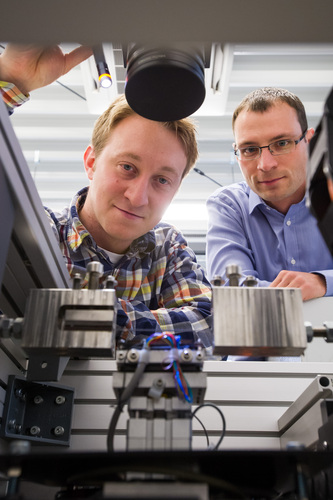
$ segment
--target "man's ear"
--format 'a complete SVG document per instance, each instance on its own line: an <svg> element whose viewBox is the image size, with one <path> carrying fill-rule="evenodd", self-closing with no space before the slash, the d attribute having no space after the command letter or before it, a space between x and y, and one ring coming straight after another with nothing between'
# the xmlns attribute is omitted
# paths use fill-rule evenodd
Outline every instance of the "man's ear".
<svg viewBox="0 0 333 500"><path fill-rule="evenodd" d="M327 181L327 186L329 195L332 202L333 202L333 180L330 178L328 178Z"/></svg>
<svg viewBox="0 0 333 500"><path fill-rule="evenodd" d="M313 128L309 128L306 133L306 141L309 142L310 142L310 141L313 136L315 132L315 129Z"/></svg>
<svg viewBox="0 0 333 500"><path fill-rule="evenodd" d="M89 145L84 154L84 164L87 175L89 179L90 180L94 179L93 178L95 167L95 162L96 158L95 157L95 153L93 147Z"/></svg>

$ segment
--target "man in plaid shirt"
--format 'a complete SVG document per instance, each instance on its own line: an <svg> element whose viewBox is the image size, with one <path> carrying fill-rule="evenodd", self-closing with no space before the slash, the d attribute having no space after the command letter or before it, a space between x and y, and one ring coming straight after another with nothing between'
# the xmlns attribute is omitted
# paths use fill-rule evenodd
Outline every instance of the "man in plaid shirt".
<svg viewBox="0 0 333 500"><path fill-rule="evenodd" d="M135 336L146 336L156 332L166 331L181 335L182 345L200 341L206 346L212 345L211 316L211 288L203 270L197 263L194 252L190 249L181 233L171 225L159 222L178 189L182 180L194 165L198 155L194 124L188 119L165 123L148 120L138 115L129 107L124 96L120 96L97 121L94 128L91 144L84 153L84 165L90 184L75 195L69 206L59 213L46 209L71 276L78 272L84 277L88 262L97 261L103 263L105 276L112 275L117 281L116 289L119 305L117 321L121 338L129 340ZM28 99L30 91L48 84L92 54L89 48L80 47L65 56L58 46L45 49L38 47L17 47L9 45L0 57L0 92L10 112Z"/></svg>

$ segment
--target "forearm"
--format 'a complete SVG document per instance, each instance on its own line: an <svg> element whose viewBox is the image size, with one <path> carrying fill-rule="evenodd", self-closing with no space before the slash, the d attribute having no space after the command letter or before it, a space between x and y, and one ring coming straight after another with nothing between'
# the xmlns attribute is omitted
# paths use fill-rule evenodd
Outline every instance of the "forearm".
<svg viewBox="0 0 333 500"><path fill-rule="evenodd" d="M182 344L192 344L199 340L207 347L212 345L211 310L211 302L210 298L199 297L197 301L185 302L182 307L176 308L171 308L161 307L152 311L140 301L128 301L120 300L121 311L118 314L118 325L124 330L126 336L129 330L136 336L141 335L148 336L156 332L170 332L176 335L180 335Z"/></svg>
<svg viewBox="0 0 333 500"><path fill-rule="evenodd" d="M239 282L240 286L248 276L254 276L257 280L258 286L265 287L270 285L270 281L262 280L258 272L255 268L251 253L246 247L243 247L237 243L226 240L223 238L219 238L218 242L219 251L209 251L209 243L208 241L207 260L208 275L210 280L217 276L221 276L227 286L229 284L229 280L226 275L226 270L229 265L234 265L238 266L240 274Z"/></svg>

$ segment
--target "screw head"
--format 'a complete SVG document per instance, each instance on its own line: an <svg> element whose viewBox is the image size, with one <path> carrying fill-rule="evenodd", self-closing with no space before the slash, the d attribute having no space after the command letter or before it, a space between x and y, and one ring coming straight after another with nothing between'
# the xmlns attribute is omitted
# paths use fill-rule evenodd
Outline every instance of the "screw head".
<svg viewBox="0 0 333 500"><path fill-rule="evenodd" d="M134 363L138 361L139 359L139 352L135 349L130 349L132 350L128 351L127 358L129 362L133 362Z"/></svg>
<svg viewBox="0 0 333 500"><path fill-rule="evenodd" d="M65 403L66 399L64 396L60 395L56 397L55 402L57 405L61 405Z"/></svg>
<svg viewBox="0 0 333 500"><path fill-rule="evenodd" d="M35 425L30 428L30 434L33 436L38 436L40 433L40 429L39 427Z"/></svg>
<svg viewBox="0 0 333 500"><path fill-rule="evenodd" d="M203 359L203 354L200 350L198 353L197 351L196 358L199 362L200 361Z"/></svg>
<svg viewBox="0 0 333 500"><path fill-rule="evenodd" d="M55 426L54 433L56 436L60 436L63 435L65 431L63 427L61 426L57 426L56 428Z"/></svg>

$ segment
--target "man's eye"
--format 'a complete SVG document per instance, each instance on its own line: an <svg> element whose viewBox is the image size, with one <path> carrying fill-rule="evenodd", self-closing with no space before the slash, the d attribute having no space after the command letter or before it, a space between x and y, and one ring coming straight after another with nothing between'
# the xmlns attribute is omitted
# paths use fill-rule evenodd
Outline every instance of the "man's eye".
<svg viewBox="0 0 333 500"><path fill-rule="evenodd" d="M168 184L168 180L162 177L161 176L158 180L159 183L163 185Z"/></svg>
<svg viewBox="0 0 333 500"><path fill-rule="evenodd" d="M256 154L258 152L258 148L256 147L245 147L247 148L242 148L241 151L244 155L249 155Z"/></svg>
<svg viewBox="0 0 333 500"><path fill-rule="evenodd" d="M275 143L276 147L280 148L284 148L289 146L291 141L287 139L278 141Z"/></svg>
<svg viewBox="0 0 333 500"><path fill-rule="evenodd" d="M133 169L131 165L125 164L122 165L122 166L124 170L129 171L131 171Z"/></svg>

